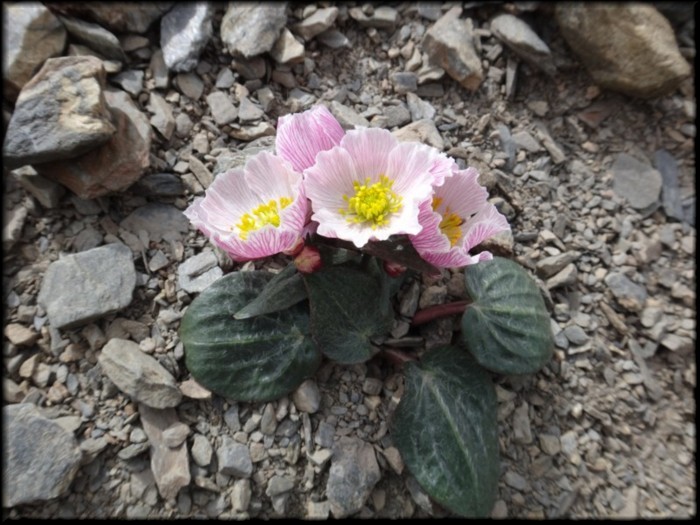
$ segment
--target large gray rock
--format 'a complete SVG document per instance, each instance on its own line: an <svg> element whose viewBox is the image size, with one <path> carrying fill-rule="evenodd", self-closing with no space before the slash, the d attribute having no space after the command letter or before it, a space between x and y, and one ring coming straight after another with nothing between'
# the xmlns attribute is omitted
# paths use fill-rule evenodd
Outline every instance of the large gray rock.
<svg viewBox="0 0 700 525"><path fill-rule="evenodd" d="M643 215L651 212L658 207L662 183L662 176L658 171L649 165L640 161L625 153L620 153L616 157L612 167L613 179L613 190L617 195L626 199L631 207L639 211Z"/></svg>
<svg viewBox="0 0 700 525"><path fill-rule="evenodd" d="M48 500L58 497L67 490L75 477L80 465L82 454L72 433L66 430L58 423L42 416L35 405L28 403L3 406L3 439L4 443L3 458L3 507L11 507L22 504Z"/></svg>
<svg viewBox="0 0 700 525"><path fill-rule="evenodd" d="M671 93L691 72L690 66L680 53L671 24L652 5L638 3L592 3L578 2L557 4L555 10L556 18L564 38L581 60L596 83L601 87L640 98L652 98Z"/></svg>
<svg viewBox="0 0 700 525"><path fill-rule="evenodd" d="M98 148L70 161L60 161L36 166L37 171L43 176L57 181L66 186L82 199L91 199L111 193L122 191L130 186L142 176L150 165L150 151L152 132L148 119L138 108L127 93L120 90L107 89L103 94L117 131L108 142Z"/></svg>
<svg viewBox="0 0 700 525"><path fill-rule="evenodd" d="M3 36L2 63L4 96L13 102L22 88L48 58L59 56L65 48L67 34L65 29L58 18L39 2L23 2L14 4L3 3L2 7L3 15Z"/></svg>
<svg viewBox="0 0 700 525"><path fill-rule="evenodd" d="M231 54L248 58L270 51L280 35L287 21L286 11L287 3L283 2L260 3L262 4L252 3L230 3L221 23L221 39Z"/></svg>
<svg viewBox="0 0 700 525"><path fill-rule="evenodd" d="M161 34L160 41L164 59L166 64L171 71L182 72L189 72L196 67L199 57L212 35L212 23L213 9L211 4L204 2L202 3L188 3L176 4L161 20Z"/></svg>
<svg viewBox="0 0 700 525"><path fill-rule="evenodd" d="M47 313L51 326L57 328L68 328L83 324L107 314L117 312L130 304L136 281L136 274L131 251L126 245L114 243L75 254L63 256L49 266L44 277L38 297L38 302Z"/></svg>
<svg viewBox="0 0 700 525"><path fill-rule="evenodd" d="M3 149L4 159L9 166L16 167L27 164L42 163L77 157L105 143L115 132L103 94L106 76L101 60L93 57L62 57L48 59L40 70L23 88L17 99L14 112L8 126Z"/></svg>
<svg viewBox="0 0 700 525"><path fill-rule="evenodd" d="M96 24L70 17L61 17L61 20L71 36L71 40L74 40L84 45L97 52L106 58L122 62L126 62L126 56L117 37L109 31Z"/></svg>
<svg viewBox="0 0 700 525"><path fill-rule="evenodd" d="M120 390L139 402L154 408L167 408L177 406L182 399L182 395L173 376L154 358L143 352L135 342L123 339L113 338L103 348L98 359L103 371Z"/></svg>
<svg viewBox="0 0 700 525"><path fill-rule="evenodd" d="M549 47L548 47L530 27L529 25L522 20L510 14L502 14L495 17L491 22L491 29L493 33L517 55L532 66L545 72L550 75L555 74L556 70Z"/></svg>
<svg viewBox="0 0 700 525"><path fill-rule="evenodd" d="M347 517L361 510L381 476L373 447L360 439L343 436L334 444L332 461L326 486L326 490L331 512L336 519Z"/></svg>
<svg viewBox="0 0 700 525"><path fill-rule="evenodd" d="M428 54L431 63L439 66L464 87L471 91L477 91L483 79L483 71L480 58L474 47L473 38L473 27L470 19L459 19L462 7L454 7L439 19L426 33L422 41L423 50Z"/></svg>

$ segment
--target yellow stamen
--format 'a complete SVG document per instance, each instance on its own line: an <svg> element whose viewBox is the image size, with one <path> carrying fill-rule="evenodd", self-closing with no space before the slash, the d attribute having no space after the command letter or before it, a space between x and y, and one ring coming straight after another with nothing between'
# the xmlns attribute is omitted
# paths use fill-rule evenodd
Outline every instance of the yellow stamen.
<svg viewBox="0 0 700 525"><path fill-rule="evenodd" d="M402 206L402 197L398 195L391 189L394 182L384 175L380 175L380 181L372 184L370 177L366 178L364 183L354 182L353 187L355 194L351 198L344 194L343 198L348 204L347 210L340 210L341 215L347 215L347 221L351 223L370 223L372 229L385 225L389 220L390 216L400 210Z"/></svg>
<svg viewBox="0 0 700 525"><path fill-rule="evenodd" d="M462 236L462 232L461 227L465 220L455 213L450 211L449 205L443 212L439 212L442 217L439 227L442 233L448 237L452 248ZM443 199L436 196L433 199L432 204L433 210L437 211L437 209L441 204Z"/></svg>
<svg viewBox="0 0 700 525"><path fill-rule="evenodd" d="M248 234L252 231L256 231L269 224L275 227L279 227L280 223L280 218L279 213L293 202L293 199L288 197L282 197L277 201L271 200L266 204L262 204L241 216L240 221L235 227L239 229L239 237L243 240L247 240Z"/></svg>

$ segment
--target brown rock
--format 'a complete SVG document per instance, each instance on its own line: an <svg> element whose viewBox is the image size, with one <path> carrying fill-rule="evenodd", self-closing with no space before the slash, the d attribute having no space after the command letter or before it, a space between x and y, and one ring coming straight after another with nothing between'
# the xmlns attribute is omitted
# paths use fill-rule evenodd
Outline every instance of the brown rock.
<svg viewBox="0 0 700 525"><path fill-rule="evenodd" d="M431 62L441 67L464 87L471 91L477 91L483 79L483 73L481 61L473 45L473 35L471 19L464 20L459 18L462 11L461 7L454 7L438 20L427 32L422 42L422 47L429 56Z"/></svg>
<svg viewBox="0 0 700 525"><path fill-rule="evenodd" d="M435 125L433 120L429 119L421 119L392 132L395 137L400 141L418 141L434 147L442 151L445 147L441 136Z"/></svg>
<svg viewBox="0 0 700 525"><path fill-rule="evenodd" d="M90 199L110 193L124 190L140 178L150 164L149 158L151 141L151 128L147 117L138 109L125 92L114 90L105 90L105 98L107 105L113 116L117 131L109 142L99 148L71 161L63 161L37 166L37 171L43 176L56 180L69 188L81 198Z"/></svg>
<svg viewBox="0 0 700 525"><path fill-rule="evenodd" d="M30 346L36 342L39 338L39 334L28 328L18 323L11 323L6 325L4 331L4 335L9 339L12 344L19 346Z"/></svg>
<svg viewBox="0 0 700 525"><path fill-rule="evenodd" d="M690 74L690 67L679 51L671 25L653 6L636 3L581 3L557 4L555 14L563 36L573 50L580 58L597 84L601 87L640 98L651 98L668 94L678 87Z"/></svg>
<svg viewBox="0 0 700 525"><path fill-rule="evenodd" d="M141 34L146 32L152 23L158 19L171 8L174 2L121 2L117 3L105 2L70 2L68 3L52 3L48 6L55 11L64 14L69 14L95 22L117 32Z"/></svg>

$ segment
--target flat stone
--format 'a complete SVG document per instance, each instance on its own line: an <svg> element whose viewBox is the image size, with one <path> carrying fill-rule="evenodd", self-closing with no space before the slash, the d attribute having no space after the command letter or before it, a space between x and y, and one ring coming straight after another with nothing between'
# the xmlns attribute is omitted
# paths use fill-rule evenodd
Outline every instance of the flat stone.
<svg viewBox="0 0 700 525"><path fill-rule="evenodd" d="M222 126L235 120L238 115L238 110L231 101L228 95L219 91L212 91L206 98L208 104L212 115L218 125Z"/></svg>
<svg viewBox="0 0 700 525"><path fill-rule="evenodd" d="M417 74L413 72L399 72L401 71L392 73L390 78L392 82L395 92L400 95L416 92L417 90L419 80Z"/></svg>
<svg viewBox="0 0 700 525"><path fill-rule="evenodd" d="M644 214L651 212L658 206L662 183L662 176L658 171L625 153L619 153L616 158L611 169L613 174L613 190L615 194L626 199L632 207Z"/></svg>
<svg viewBox="0 0 700 525"><path fill-rule="evenodd" d="M332 27L338 15L339 11L337 7L325 7L317 10L311 15L303 20L299 23L292 26L292 30L306 41L308 41Z"/></svg>
<svg viewBox="0 0 700 525"><path fill-rule="evenodd" d="M175 448L167 446L163 438L163 434L166 430L179 422L176 411L172 408L156 409L140 403L138 409L143 428L149 440L151 456L151 470L160 494L166 501L171 501L176 498L181 488L190 484L191 478L186 442Z"/></svg>
<svg viewBox="0 0 700 525"><path fill-rule="evenodd" d="M57 207L65 193L65 187L47 178L40 175L30 166L24 166L11 172L13 176L23 187L37 199L42 206L49 209Z"/></svg>
<svg viewBox="0 0 700 525"><path fill-rule="evenodd" d="M295 484L295 479L286 476L274 475L269 481L265 493L269 497L273 497L290 491L294 488Z"/></svg>
<svg viewBox="0 0 700 525"><path fill-rule="evenodd" d="M528 403L524 402L515 409L513 417L513 441L519 444L528 444L532 443L533 439L530 422L529 413L529 408Z"/></svg>
<svg viewBox="0 0 700 525"><path fill-rule="evenodd" d="M122 62L126 62L126 56L117 37L111 32L97 24L76 18L65 16L60 16L61 21L71 36L71 40L87 46L106 58Z"/></svg>
<svg viewBox="0 0 700 525"><path fill-rule="evenodd" d="M438 65L465 88L473 92L479 88L483 79L483 72L481 60L473 45L473 28L470 20L461 19L462 7L454 7L447 12L426 32L421 45L430 58L431 63Z"/></svg>
<svg viewBox="0 0 700 525"><path fill-rule="evenodd" d="M517 490L522 491L528 488L528 483L526 479L519 474L515 472L511 471L507 471L504 476L504 480L507 485Z"/></svg>
<svg viewBox="0 0 700 525"><path fill-rule="evenodd" d="M432 119L423 119L413 122L391 133L400 141L418 141L433 147L441 151L444 149L444 142Z"/></svg>
<svg viewBox="0 0 700 525"><path fill-rule="evenodd" d="M213 453L213 449L208 439L201 434L195 434L191 449L191 455L196 464L202 467L207 467L211 462Z"/></svg>
<svg viewBox="0 0 700 525"><path fill-rule="evenodd" d="M153 54L150 61L149 68L152 74L155 88L164 89L168 87L169 81L169 71L164 61L162 49L157 49Z"/></svg>
<svg viewBox="0 0 700 525"><path fill-rule="evenodd" d="M249 58L270 51L277 40L287 21L286 10L287 2L269 2L262 4L229 4L221 23L220 32L222 41L231 54Z"/></svg>
<svg viewBox="0 0 700 525"><path fill-rule="evenodd" d="M355 514L361 510L381 476L374 451L372 446L357 438L343 436L335 444L326 489L327 498L330 504L330 510L334 518L339 519Z"/></svg>
<svg viewBox="0 0 700 525"><path fill-rule="evenodd" d="M249 142L263 137L274 136L276 132L275 128L268 122L263 121L252 126L240 127L236 127L232 128L230 135L237 140Z"/></svg>
<svg viewBox="0 0 700 525"><path fill-rule="evenodd" d="M575 261L581 256L580 252L573 251L571 252L566 252L539 260L535 266L537 272L539 276L546 279L556 274Z"/></svg>
<svg viewBox="0 0 700 525"><path fill-rule="evenodd" d="M432 120L436 113L436 109L428 102L423 100L417 95L413 93L406 93L406 100L412 121L417 121L423 119Z"/></svg>
<svg viewBox="0 0 700 525"><path fill-rule="evenodd" d="M316 383L313 379L307 379L295 390L292 396L292 400L297 409L302 412L311 414L317 412L320 406L321 398L320 392Z"/></svg>
<svg viewBox="0 0 700 525"><path fill-rule="evenodd" d="M11 343L17 346L31 346L39 339L40 334L18 323L10 323L5 326L3 333Z"/></svg>
<svg viewBox="0 0 700 525"><path fill-rule="evenodd" d="M331 112L335 117L344 129L352 129L358 127L369 127L369 121L360 115L352 108L334 100L330 104L329 108Z"/></svg>
<svg viewBox="0 0 700 525"><path fill-rule="evenodd" d="M159 94L152 91L150 94L149 100L147 108L153 115L150 120L152 125L166 140L170 139L175 129L175 121L170 104Z"/></svg>
<svg viewBox="0 0 700 525"><path fill-rule="evenodd" d="M554 75L556 71L550 49L529 26L525 21L511 14L500 14L491 21L490 28L493 33L517 55L533 67L541 70L550 75Z"/></svg>
<svg viewBox="0 0 700 525"><path fill-rule="evenodd" d="M105 102L103 91L106 76L101 60L91 57L63 57L48 59L37 73L24 86L17 99L6 133L3 148L4 161L10 167L51 162L58 160L75 158L107 142L116 130Z"/></svg>
<svg viewBox="0 0 700 525"><path fill-rule="evenodd" d="M21 504L46 501L61 496L70 486L81 464L82 453L72 433L66 430L59 424L42 416L34 404L27 403L3 405L3 440L4 444L3 457L3 480L13 482L4 484L3 497L3 507L13 507Z"/></svg>
<svg viewBox="0 0 700 525"><path fill-rule="evenodd" d="M222 444L217 450L217 454L219 469L221 473L238 477L249 478L253 471L253 466L249 448L245 445L236 442L230 437L225 435L222 439Z"/></svg>
<svg viewBox="0 0 700 525"><path fill-rule="evenodd" d="M114 83L133 96L137 97L143 89L144 72L141 70L128 70L119 73L113 76L110 81Z"/></svg>
<svg viewBox="0 0 700 525"><path fill-rule="evenodd" d="M337 49L350 47L350 42L346 35L334 28L331 28L317 35L316 40L326 46L332 49Z"/></svg>
<svg viewBox="0 0 700 525"><path fill-rule="evenodd" d="M200 293L218 279L223 276L223 271L218 265L218 261L215 254L211 251L205 251L184 261L178 268L178 278L179 286L188 293Z"/></svg>
<svg viewBox="0 0 700 525"><path fill-rule="evenodd" d="M387 6L378 6L373 9L371 15L367 16L361 7L353 7L348 10L348 14L363 27L371 27L379 29L393 29L398 22L399 16L398 12L395 8Z"/></svg>
<svg viewBox="0 0 700 525"><path fill-rule="evenodd" d="M83 252L61 257L49 266L44 276L37 301L46 311L51 325L56 328L70 328L118 311L130 304L136 281L136 273L130 248L118 243L99 247Z"/></svg>
<svg viewBox="0 0 700 525"><path fill-rule="evenodd" d="M129 340L113 338L109 340L100 353L98 360L104 372L119 389L137 401L150 407L159 409L177 406L182 399L182 395L173 377L156 359L141 351L138 344Z"/></svg>
<svg viewBox="0 0 700 525"><path fill-rule="evenodd" d="M282 33L271 50L270 55L278 64L294 64L304 61L305 49L303 44L297 40L291 32L287 28L283 28Z"/></svg>
<svg viewBox="0 0 700 525"><path fill-rule="evenodd" d="M171 173L154 173L142 176L134 185L134 189L141 194L156 197L178 197L184 195L184 186L180 177Z"/></svg>
<svg viewBox="0 0 700 525"><path fill-rule="evenodd" d="M259 119L264 116L264 111L251 102L248 97L241 97L239 102L238 115L238 119L243 122L250 121L254 121Z"/></svg>
<svg viewBox="0 0 700 525"><path fill-rule="evenodd" d="M200 3L187 3L177 4L162 17L160 26L160 42L164 60L169 70L179 72L187 72L192 70L197 66L200 56L210 39L213 31L212 20L214 10L211 4L204 2Z"/></svg>
<svg viewBox="0 0 700 525"><path fill-rule="evenodd" d="M641 312L646 304L647 292L645 288L635 283L622 273L616 272L610 272L604 279L605 283L622 307L629 311L636 312Z"/></svg>
<svg viewBox="0 0 700 525"><path fill-rule="evenodd" d="M189 379L180 383L180 389L184 396L188 397L192 399L204 400L211 399L212 395L211 391L205 388L193 379Z"/></svg>
<svg viewBox="0 0 700 525"><path fill-rule="evenodd" d="M117 131L110 140L98 148L74 159L37 165L36 169L43 176L57 181L66 186L82 199L91 199L126 189L139 179L150 166L151 128L147 118L138 108L127 93L120 90L106 89L103 94Z"/></svg>
<svg viewBox="0 0 700 525"><path fill-rule="evenodd" d="M680 190L679 179L679 173L676 160L671 153L662 149L654 152L654 165L660 174L662 179L661 202L664 211L668 217L682 221L685 219Z"/></svg>
<svg viewBox="0 0 700 525"><path fill-rule="evenodd" d="M250 481L249 479L239 479L234 482L231 492L231 501L232 507L235 512L246 512L250 504L252 493Z"/></svg>
<svg viewBox="0 0 700 525"><path fill-rule="evenodd" d="M552 277L545 282L546 288L550 290L564 286L575 284L577 282L578 272L576 267L572 262Z"/></svg>
<svg viewBox="0 0 700 525"><path fill-rule="evenodd" d="M72 15L92 20L101 25L113 31L120 33L129 33L142 34L147 31L153 22L159 18L172 7L173 2L163 2L143 3L133 2L122 4L108 4L84 2L85 3L67 3L63 6Z"/></svg>
<svg viewBox="0 0 700 525"><path fill-rule="evenodd" d="M548 434L540 434L539 436L540 446L543 452L549 455L555 455L561 451L561 444L559 438L556 436Z"/></svg>
<svg viewBox="0 0 700 525"><path fill-rule="evenodd" d="M138 208L126 217L120 224L121 227L136 234L142 229L148 233L150 239L155 241L166 240L179 240L181 234L186 233L189 228L189 221L182 212L174 206L167 204L154 202Z"/></svg>

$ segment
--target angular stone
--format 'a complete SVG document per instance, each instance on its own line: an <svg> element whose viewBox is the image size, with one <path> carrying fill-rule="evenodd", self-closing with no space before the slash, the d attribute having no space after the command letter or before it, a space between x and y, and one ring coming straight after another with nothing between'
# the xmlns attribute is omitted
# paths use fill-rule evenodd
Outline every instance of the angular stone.
<svg viewBox="0 0 700 525"><path fill-rule="evenodd" d="M248 122L258 120L264 116L264 111L251 102L248 97L242 97L240 101L238 113L238 119L242 122Z"/></svg>
<svg viewBox="0 0 700 525"><path fill-rule="evenodd" d="M339 519L355 514L361 510L381 476L373 446L357 438L343 436L335 444L333 450L333 456L326 486L326 493L330 506L330 510L334 518Z"/></svg>
<svg viewBox="0 0 700 525"><path fill-rule="evenodd" d="M42 416L35 405L28 403L3 406L3 481L4 487L2 501L5 508L23 504L50 500L63 494L70 486L81 464L82 454L72 433L66 430L59 424Z"/></svg>
<svg viewBox="0 0 700 525"><path fill-rule="evenodd" d="M138 97L143 88L144 71L140 70L127 70L116 75L110 80L119 86L134 97Z"/></svg>
<svg viewBox="0 0 700 525"><path fill-rule="evenodd" d="M307 379L295 390L292 396L293 403L299 411L311 414L317 412L320 406L321 399L320 392L316 383L313 379Z"/></svg>
<svg viewBox="0 0 700 525"><path fill-rule="evenodd" d="M249 478L253 470L253 466L249 448L245 445L236 442L228 436L224 435L222 439L222 444L217 450L217 454L219 469L221 473L238 477Z"/></svg>
<svg viewBox="0 0 700 525"><path fill-rule="evenodd" d="M133 291L136 283L136 275L131 250L123 244L117 243L103 246L75 254L63 256L49 266L44 276L37 301L47 313L51 326L58 328L69 328L120 310L131 304Z"/></svg>
<svg viewBox="0 0 700 525"><path fill-rule="evenodd" d="M194 72L178 74L175 78L175 84L184 95L194 100L199 100L204 91L204 84L200 77Z"/></svg>
<svg viewBox="0 0 700 525"><path fill-rule="evenodd" d="M510 14L502 14L495 17L490 24L491 31L517 55L533 67L541 70L550 75L556 74L556 68L549 48L530 27L526 22Z"/></svg>
<svg viewBox="0 0 700 525"><path fill-rule="evenodd" d="M617 195L626 199L631 207L640 211L643 215L652 211L658 206L662 183L662 176L657 170L625 153L620 153L616 157L611 169L613 174L613 190Z"/></svg>
<svg viewBox="0 0 700 525"><path fill-rule="evenodd" d="M249 58L270 51L279 37L281 32L287 21L286 10L287 2L270 2L261 4L239 4L233 3L229 5L221 23L221 39L231 54Z"/></svg>
<svg viewBox="0 0 700 525"><path fill-rule="evenodd" d="M154 173L143 176L134 185L134 189L143 195L158 197L175 197L182 196L185 190L182 181L178 176L171 173Z"/></svg>
<svg viewBox="0 0 700 525"><path fill-rule="evenodd" d="M230 135L234 138L241 141L252 141L262 137L274 136L276 132L275 128L268 122L261 122L254 125L241 128L237 127L233 127L231 130Z"/></svg>
<svg viewBox="0 0 700 525"><path fill-rule="evenodd" d="M39 2L23 2L21 3L3 3L2 7L3 15L3 48L2 52L3 74L3 95L11 101L15 100L20 91L47 59L58 56L62 53L65 47L67 35L65 28L58 18Z"/></svg>
<svg viewBox="0 0 700 525"><path fill-rule="evenodd" d="M202 467L207 467L211 462L213 453L213 449L206 437L201 434L195 434L191 450L191 455L196 464Z"/></svg>
<svg viewBox="0 0 700 525"><path fill-rule="evenodd" d="M247 511L251 499L252 493L250 482L248 479L239 479L234 482L231 492L231 501L232 507L235 512L243 512Z"/></svg>
<svg viewBox="0 0 700 525"><path fill-rule="evenodd" d="M352 129L356 127L369 127L369 122L352 108L334 100L330 104L329 109L339 122L344 129Z"/></svg>
<svg viewBox="0 0 700 525"><path fill-rule="evenodd" d="M430 120L433 119L436 113L436 109L428 102L423 100L417 95L413 93L406 93L406 100L412 121L416 121L424 119Z"/></svg>
<svg viewBox="0 0 700 525"><path fill-rule="evenodd" d="M17 346L32 346L39 338L41 335L19 323L10 323L5 326L4 330L4 334L11 343Z"/></svg>
<svg viewBox="0 0 700 525"><path fill-rule="evenodd" d="M395 72L391 74L391 80L393 84L395 92L398 94L405 94L414 92L417 90L418 82L418 76L413 72Z"/></svg>
<svg viewBox="0 0 700 525"><path fill-rule="evenodd" d="M178 268L178 281L180 288L189 293L200 293L218 279L223 276L223 271L218 265L218 261L215 254L211 251L205 251L184 261Z"/></svg>
<svg viewBox="0 0 700 525"><path fill-rule="evenodd" d="M316 40L320 42L324 45L333 49L337 49L350 46L350 41L343 33L338 30L334 28L331 28L316 36Z"/></svg>
<svg viewBox="0 0 700 525"><path fill-rule="evenodd" d="M151 128L147 118L134 103L129 95L122 91L109 89L104 92L107 106L111 113L117 131L106 144L78 158L67 161L60 161L36 166L37 171L45 177L56 180L84 199L91 199L126 189L140 177L150 165Z"/></svg>
<svg viewBox="0 0 700 525"><path fill-rule="evenodd" d="M645 288L635 283L622 273L616 272L610 272L605 278L605 284L606 284L621 306L630 311L637 312L641 312L646 304L647 292Z"/></svg>
<svg viewBox="0 0 700 525"><path fill-rule="evenodd" d="M231 63L233 67L245 80L252 80L261 79L265 76L267 69L266 62L264 58L260 56L256 56L247 60L238 58Z"/></svg>
<svg viewBox="0 0 700 525"><path fill-rule="evenodd" d="M98 360L104 372L119 389L137 401L150 407L159 409L177 406L182 399L182 395L173 377L156 359L141 351L138 344L130 340L114 338L109 340L100 353Z"/></svg>
<svg viewBox="0 0 700 525"><path fill-rule="evenodd" d="M138 409L144 431L148 437L150 445L151 459L150 466L160 494L165 500L174 500L181 488L190 484L191 477L186 443L174 448L168 447L163 438L163 434L166 430L179 422L177 414L174 408L158 409L152 408L144 404L139 404Z"/></svg>
<svg viewBox="0 0 700 525"><path fill-rule="evenodd" d="M169 448L176 448L183 444L190 433L190 429L189 426L181 422L177 422L172 425L163 431L163 441ZM159 408L158 406L153 408Z"/></svg>
<svg viewBox="0 0 700 525"><path fill-rule="evenodd" d="M206 98L208 104L212 115L217 124L221 126L225 125L235 120L238 115L238 110L231 101L229 96L222 92L218 91L212 91Z"/></svg>
<svg viewBox="0 0 700 525"><path fill-rule="evenodd" d="M526 401L515 409L513 417L513 441L519 444L530 444L533 440L529 415L529 407Z"/></svg>
<svg viewBox="0 0 700 525"><path fill-rule="evenodd" d="M7 128L3 149L4 159L8 166L16 167L26 164L35 164L75 158L105 143L116 132L104 99L105 72L101 60L91 57L63 57L48 59L40 70L23 88L16 102L15 108Z"/></svg>
<svg viewBox="0 0 700 525"><path fill-rule="evenodd" d="M165 100L162 96L157 93L152 91L150 94L149 100L147 108L153 115L150 120L152 125L166 140L170 139L175 128L175 122L171 106Z"/></svg>
<svg viewBox="0 0 700 525"><path fill-rule="evenodd" d="M154 87L160 89L164 89L168 87L169 81L168 69L164 61L162 49L157 49L152 55L149 67L150 71L151 71L154 83Z"/></svg>
<svg viewBox="0 0 700 525"><path fill-rule="evenodd" d="M55 182L40 175L30 166L25 166L13 171L12 174L21 185L38 200L40 204L46 208L56 208L59 204L61 199L65 193L65 187Z"/></svg>
<svg viewBox="0 0 700 525"><path fill-rule="evenodd" d="M71 40L84 45L97 52L105 58L122 62L126 62L126 57L119 41L117 37L109 31L97 24L71 17L61 16L61 20L71 36Z"/></svg>
<svg viewBox="0 0 700 525"><path fill-rule="evenodd" d="M164 60L169 70L179 72L187 72L192 70L197 66L200 55L211 38L213 29L212 24L213 6L205 1L200 3L186 3L176 4L161 20L160 42Z"/></svg>
<svg viewBox="0 0 700 525"><path fill-rule="evenodd" d="M141 229L145 230L148 234L151 240L157 241L164 240L179 240L181 235L189 230L189 222L186 216L176 207L168 204L153 202L140 207L135 210L120 223L121 227L136 234Z"/></svg>
<svg viewBox="0 0 700 525"><path fill-rule="evenodd" d="M171 8L174 2L121 2L117 3L89 2L76 3L68 2L60 5L62 12L85 19L93 20L97 23L111 30L122 33L144 34L153 23Z"/></svg>
<svg viewBox="0 0 700 525"><path fill-rule="evenodd" d="M280 36L271 50L270 55L277 63L284 64L293 64L301 62L304 60L305 52L304 45L296 39L292 33L286 28L284 28Z"/></svg>
<svg viewBox="0 0 700 525"><path fill-rule="evenodd" d="M671 153L663 149L654 152L654 165L661 175L662 179L661 202L664 211L668 217L682 221L685 218L682 205L679 181L679 174L676 160Z"/></svg>
<svg viewBox="0 0 700 525"><path fill-rule="evenodd" d="M379 29L393 29L398 22L399 16L398 11L392 7L386 6L374 7L372 14L370 16L366 15L360 6L349 9L348 14L363 27L373 27Z"/></svg>
<svg viewBox="0 0 700 525"><path fill-rule="evenodd" d="M418 141L433 147L441 151L444 149L444 142L432 119L422 119L411 123L391 133L400 141Z"/></svg>
<svg viewBox="0 0 700 525"><path fill-rule="evenodd" d="M422 47L429 57L432 63L441 67L464 87L471 91L477 91L483 79L483 72L480 58L475 50L473 42L473 27L470 19L465 20L459 18L462 11L462 7L454 7L439 19L426 33L422 41Z"/></svg>
<svg viewBox="0 0 700 525"><path fill-rule="evenodd" d="M306 41L308 41L332 27L337 17L339 11L337 7L327 7L316 10L311 16L306 18L299 23L292 26L292 30Z"/></svg>
<svg viewBox="0 0 700 525"><path fill-rule="evenodd" d="M573 263L569 263L563 269L553 276L548 279L545 284L547 289L549 290L563 286L575 284L577 281L578 271L576 267Z"/></svg>
<svg viewBox="0 0 700 525"><path fill-rule="evenodd" d="M539 260L535 265L538 275L542 278L548 278L554 275L563 269L569 264L574 262L581 256L580 252L573 251L571 252L566 252Z"/></svg>
<svg viewBox="0 0 700 525"><path fill-rule="evenodd" d="M563 3L556 5L555 15L563 37L581 60L596 83L601 87L636 97L647 98L658 97L672 93L691 72L690 66L680 53L674 32L669 22L652 5L637 3Z"/></svg>

